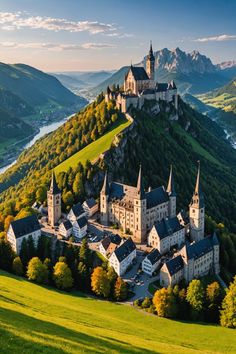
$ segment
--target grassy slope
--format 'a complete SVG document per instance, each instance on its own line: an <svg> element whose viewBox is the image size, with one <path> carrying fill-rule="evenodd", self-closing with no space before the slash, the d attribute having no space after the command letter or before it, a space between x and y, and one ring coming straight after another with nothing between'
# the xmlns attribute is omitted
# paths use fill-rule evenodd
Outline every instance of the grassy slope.
<svg viewBox="0 0 236 354"><path fill-rule="evenodd" d="M97 157L98 159L99 155L103 153L110 148L114 136L122 131L127 127L130 125L130 121L121 121L119 124L110 131L100 138L95 141L91 143L81 150L66 160L64 161L55 168L55 172L58 173L63 171L67 171L71 166L72 168L77 166L79 161L84 165L87 160L94 161Z"/></svg>
<svg viewBox="0 0 236 354"><path fill-rule="evenodd" d="M236 345L236 338L233 331L218 326L194 324L167 320L155 317L126 306L114 304L84 297L79 297L77 293L68 294L49 289L32 284L20 278L11 276L4 272L0 272L1 281L0 296L0 342L1 350L4 354L20 352L27 353L47 353L51 354L76 353L134 353L138 354L159 353L184 353L188 354L195 353L233 353Z"/></svg>

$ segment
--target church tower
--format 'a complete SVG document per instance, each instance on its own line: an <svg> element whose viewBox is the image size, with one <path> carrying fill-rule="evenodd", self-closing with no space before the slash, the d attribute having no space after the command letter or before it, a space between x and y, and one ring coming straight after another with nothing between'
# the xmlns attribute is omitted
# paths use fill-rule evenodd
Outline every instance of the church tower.
<svg viewBox="0 0 236 354"><path fill-rule="evenodd" d="M147 76L148 74L150 80L154 81L155 75L155 58L153 52L152 46L152 42L150 42L150 48L149 53L147 57L146 64L146 68Z"/></svg>
<svg viewBox="0 0 236 354"><path fill-rule="evenodd" d="M174 184L173 174L172 170L172 166L171 164L170 171L168 185L166 191L168 193L169 199L168 213L168 217L171 218L176 216L176 194Z"/></svg>
<svg viewBox="0 0 236 354"><path fill-rule="evenodd" d="M47 193L48 213L48 223L53 227L57 224L61 216L61 192L57 184L54 171L53 170L50 188L48 192Z"/></svg>
<svg viewBox="0 0 236 354"><path fill-rule="evenodd" d="M146 202L145 191L143 187L142 170L141 164L140 166L139 173L136 190L137 190L137 194L134 200L134 241L137 243L141 243L145 241L146 235Z"/></svg>
<svg viewBox="0 0 236 354"><path fill-rule="evenodd" d="M109 204L108 200L109 196L109 188L108 177L107 170L105 174L103 186L100 193L100 211L101 223L104 225L108 225L109 221Z"/></svg>
<svg viewBox="0 0 236 354"><path fill-rule="evenodd" d="M189 206L190 229L190 234L191 240L197 242L202 239L204 238L205 216L205 212L204 197L201 189L200 182L200 162L198 162L198 169L195 190L193 194L191 202Z"/></svg>

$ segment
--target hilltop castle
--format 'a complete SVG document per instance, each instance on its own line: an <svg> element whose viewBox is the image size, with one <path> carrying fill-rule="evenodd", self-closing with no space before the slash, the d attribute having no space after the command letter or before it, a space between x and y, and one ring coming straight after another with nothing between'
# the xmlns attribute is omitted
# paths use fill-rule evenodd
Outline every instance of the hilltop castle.
<svg viewBox="0 0 236 354"><path fill-rule="evenodd" d="M150 48L149 53L146 60L146 71L144 67L139 67L131 65L125 77L123 88L123 92L118 91L114 92L108 87L105 97L106 103L110 100L115 100L117 106L122 112L126 113L131 105L134 107L141 109L146 99L147 100L152 100L156 101L163 100L171 103L172 101L177 111L178 105L178 98L176 84L172 81L168 83L159 83L155 81L155 58L153 53L152 44L150 44Z"/></svg>
<svg viewBox="0 0 236 354"><path fill-rule="evenodd" d="M169 236L173 235L173 243L168 239L170 246L179 243L179 247L184 242L185 232L180 231L186 227L181 215L176 216L176 195L173 177L172 168L171 166L167 188L163 186L145 191L143 185L142 170L140 165L138 180L136 186L131 186L115 182L109 183L107 173L105 176L103 186L100 193L100 210L101 222L105 225L112 224L116 224L126 232L131 232L133 239L136 243L141 243L147 240L147 235L157 222L157 228L165 228ZM194 193L189 208L189 229L191 240L196 242L204 238L204 226L205 214L204 199L200 185L200 165L199 165ZM151 246L156 247L155 243L158 235L151 231L149 235L148 242ZM160 242L167 242L167 239L161 239ZM171 225L175 225L172 230Z"/></svg>

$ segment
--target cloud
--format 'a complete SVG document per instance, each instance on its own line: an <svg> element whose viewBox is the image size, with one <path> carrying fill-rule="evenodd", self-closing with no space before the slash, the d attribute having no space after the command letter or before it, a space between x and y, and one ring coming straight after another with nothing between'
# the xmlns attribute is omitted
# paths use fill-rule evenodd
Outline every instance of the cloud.
<svg viewBox="0 0 236 354"><path fill-rule="evenodd" d="M20 12L10 13L12 12L0 12L0 28L4 30L13 30L25 28L38 29L42 29L52 31L58 31L81 32L86 31L92 34L102 33L103 34L109 34L117 30L116 26L114 24L104 23L96 21L72 21L62 18L57 18L37 16L30 16L27 14Z"/></svg>
<svg viewBox="0 0 236 354"><path fill-rule="evenodd" d="M203 42L201 43L207 42L220 41L218 42L225 41L232 41L236 40L236 35L230 35L224 34L222 35L215 36L209 37L207 37L199 38L192 41L197 42Z"/></svg>
<svg viewBox="0 0 236 354"><path fill-rule="evenodd" d="M38 42L19 43L13 42L0 42L0 47L10 48L31 49L42 49L58 51L64 51L83 50L98 49L109 48L113 48L116 46L115 45L107 43L84 43L80 45L76 44L59 44L44 42L46 43Z"/></svg>

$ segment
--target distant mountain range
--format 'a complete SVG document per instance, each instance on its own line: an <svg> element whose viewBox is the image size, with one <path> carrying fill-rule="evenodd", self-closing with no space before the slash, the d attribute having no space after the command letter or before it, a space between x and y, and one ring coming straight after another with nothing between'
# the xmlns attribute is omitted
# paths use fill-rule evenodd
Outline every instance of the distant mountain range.
<svg viewBox="0 0 236 354"><path fill-rule="evenodd" d="M228 81L236 76L236 62L231 62L214 65L211 60L197 51L193 51L192 53L186 53L178 48L171 50L165 48L154 53L156 59L155 74L156 80L160 82L174 80L178 86L178 89L181 94L187 93L194 94L198 94L206 92L225 85ZM124 77L129 67L122 67L111 76L96 86L91 91L95 95L102 91L104 91L108 85L116 84L123 85ZM146 56L142 61L135 65L140 66L145 65Z"/></svg>

